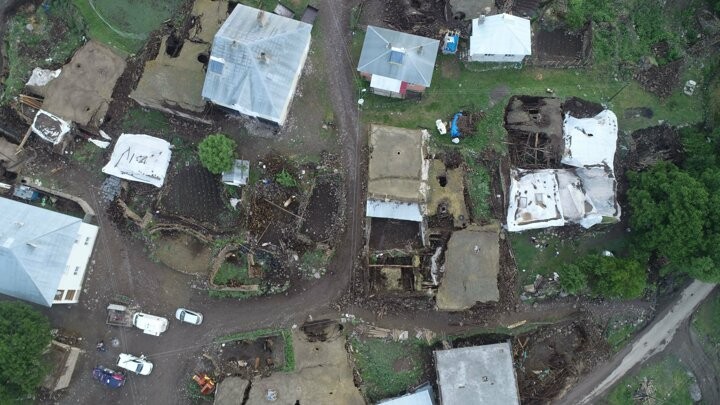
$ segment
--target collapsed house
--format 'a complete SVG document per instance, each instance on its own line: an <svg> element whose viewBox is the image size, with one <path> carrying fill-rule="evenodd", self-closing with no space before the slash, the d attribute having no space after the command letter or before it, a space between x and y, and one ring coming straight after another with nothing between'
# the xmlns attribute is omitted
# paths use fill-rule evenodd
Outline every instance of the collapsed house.
<svg viewBox="0 0 720 405"><path fill-rule="evenodd" d="M310 46L312 25L243 5L237 4L214 38L201 95L205 100L245 115L281 125L285 122Z"/></svg>
<svg viewBox="0 0 720 405"><path fill-rule="evenodd" d="M369 291L382 296L409 297L436 296L438 310L455 311L464 310L480 302L498 301L497 277L499 268L498 226L476 227L471 225L465 200L464 169L456 164L448 167L442 159L428 156L426 145L428 137L427 131L406 129L373 124L370 129L369 140L370 148L366 213L367 218L368 264Z"/></svg>
<svg viewBox="0 0 720 405"><path fill-rule="evenodd" d="M419 97L431 83L436 59L440 44L438 40L400 32L373 26L368 26L357 69L363 78L370 81L370 87L373 93L394 98Z"/></svg>
<svg viewBox="0 0 720 405"><path fill-rule="evenodd" d="M511 159L516 167L511 172L507 227L511 232L577 223L586 228L604 222L617 222L620 217L620 207L616 199L617 184L613 168L617 139L617 118L611 110L604 110L593 116L578 118L565 111L560 134L558 124L563 113L562 105L558 99L522 96L511 99L506 114L506 128L509 134Z"/></svg>

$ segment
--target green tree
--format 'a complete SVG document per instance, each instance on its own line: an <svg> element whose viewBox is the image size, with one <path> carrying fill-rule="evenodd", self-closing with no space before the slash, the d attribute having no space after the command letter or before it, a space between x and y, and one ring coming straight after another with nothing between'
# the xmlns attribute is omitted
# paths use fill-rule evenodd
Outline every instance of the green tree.
<svg viewBox="0 0 720 405"><path fill-rule="evenodd" d="M634 235L633 242L636 248L646 252L655 252L668 259L675 264L687 264L692 258L703 257L707 241L706 234L710 198L704 184L670 163L659 163L648 170L638 173L629 173L630 188L627 194L631 211L630 224Z"/></svg>
<svg viewBox="0 0 720 405"><path fill-rule="evenodd" d="M587 275L576 264L566 263L559 269L560 281L561 286L568 294L578 294L584 292L588 285Z"/></svg>
<svg viewBox="0 0 720 405"><path fill-rule="evenodd" d="M208 169L211 173L218 174L230 170L233 166L235 158L235 152L236 144L233 140L222 134L214 134L208 136L200 143L198 148L200 161L204 167Z"/></svg>
<svg viewBox="0 0 720 405"><path fill-rule="evenodd" d="M0 403L13 403L19 398L31 396L42 381L48 370L42 359L42 354L51 340L49 321L43 315L26 304L17 302L0 302Z"/></svg>
<svg viewBox="0 0 720 405"><path fill-rule="evenodd" d="M596 256L598 259L595 267L590 270L592 274L592 289L596 294L611 298L619 298L628 299L640 297L645 289L647 282L647 276L645 267L640 263L635 260L601 256Z"/></svg>

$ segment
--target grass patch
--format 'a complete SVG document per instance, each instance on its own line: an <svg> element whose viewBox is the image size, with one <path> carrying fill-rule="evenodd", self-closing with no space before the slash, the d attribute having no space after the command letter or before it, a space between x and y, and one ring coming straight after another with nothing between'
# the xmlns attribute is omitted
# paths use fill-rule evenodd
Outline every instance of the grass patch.
<svg viewBox="0 0 720 405"><path fill-rule="evenodd" d="M111 0L72 0L87 24L89 37L112 47L124 56L135 53L143 47L150 33L160 27L162 23L171 17L182 3L182 0L166 0L162 1L148 0L121 1Z"/></svg>
<svg viewBox="0 0 720 405"><path fill-rule="evenodd" d="M706 353L712 359L716 369L720 371L720 314L720 294L717 293L710 296L700 307L694 315L691 324L694 330L697 334Z"/></svg>
<svg viewBox="0 0 720 405"><path fill-rule="evenodd" d="M4 82L4 87L0 104L5 105L20 93L31 74L32 69L36 67L47 68L56 68L63 64L70 59L75 50L82 45L82 38L85 27L81 17L76 10L68 0L56 0L51 2L51 7L47 13L41 6L32 14L20 12L9 18L5 37L8 67L8 75ZM26 28L29 24L33 25L31 32Z"/></svg>
<svg viewBox="0 0 720 405"><path fill-rule="evenodd" d="M625 319L621 317L613 317L608 323L608 324L603 336L614 352L616 352L623 348L628 341L633 337L635 333L643 324L636 324L630 319Z"/></svg>
<svg viewBox="0 0 720 405"><path fill-rule="evenodd" d="M468 194L471 201L473 218L476 222L489 219L492 217L491 209L489 201L490 197L490 176L488 170L483 166L479 164L473 156L469 156L465 159L468 166L467 180Z"/></svg>
<svg viewBox="0 0 720 405"><path fill-rule="evenodd" d="M220 285L227 284L233 280L241 284L255 284L261 281L257 279L250 278L248 274L248 269L246 257L241 255L242 265L236 265L232 263L226 262L223 263L216 274L214 279L214 283Z"/></svg>
<svg viewBox="0 0 720 405"><path fill-rule="evenodd" d="M201 389L199 385L191 379L186 382L185 389L186 395L190 402L194 404L198 404L206 402L211 403L214 401L214 397L215 393L209 395L205 395L201 393Z"/></svg>
<svg viewBox="0 0 720 405"><path fill-rule="evenodd" d="M694 382L677 358L667 355L662 361L644 367L636 374L622 379L618 384L608 395L604 402L610 405L630 405L636 403L634 397L646 377L654 389L654 393L650 396L659 403L678 405L689 405L694 403L689 394L689 388Z"/></svg>
<svg viewBox="0 0 720 405"><path fill-rule="evenodd" d="M599 253L606 249L618 256L623 256L627 251L629 240L628 235L620 224L592 232L586 232L574 238L561 239L551 231L532 230L521 233L508 233L516 259L519 277L519 285L521 286L533 283L537 275L549 276L564 264L573 262L578 258L590 253ZM530 238L535 236L537 243L542 246L538 249Z"/></svg>
<svg viewBox="0 0 720 405"><path fill-rule="evenodd" d="M147 109L140 107L131 107L126 113L122 120L122 127L147 132L161 134L167 134L171 129L169 119L160 112L156 110Z"/></svg>
<svg viewBox="0 0 720 405"><path fill-rule="evenodd" d="M82 142L82 144L74 150L71 159L91 170L100 168L100 160L103 154L103 149L89 142Z"/></svg>
<svg viewBox="0 0 720 405"><path fill-rule="evenodd" d="M251 291L247 292L241 291L234 291L212 290L208 290L208 296L212 298L225 298L236 299L240 300L262 295L262 291Z"/></svg>
<svg viewBox="0 0 720 405"><path fill-rule="evenodd" d="M272 12L278 3L277 1L257 0L229 0L232 2L246 5L252 7ZM301 17L307 5L316 2L309 0L286 0L281 2L284 5L289 8L294 12L297 19Z"/></svg>
<svg viewBox="0 0 720 405"><path fill-rule="evenodd" d="M355 361L362 379L364 392L370 402L374 403L379 400L401 394L409 388L419 384L424 367L423 352L427 347L418 341L398 342L387 341L376 339L369 339L365 341L354 339L350 342L355 353Z"/></svg>
<svg viewBox="0 0 720 405"><path fill-rule="evenodd" d="M311 250L304 253L300 259L299 271L304 279L319 278L325 274L327 270L327 264L332 252L327 252L319 249L317 250Z"/></svg>
<svg viewBox="0 0 720 405"><path fill-rule="evenodd" d="M281 336L284 343L284 355L285 359L283 367L279 370L286 372L291 372L295 370L295 363L294 348L292 340L292 333L290 329L262 329L246 332L241 332L224 336L217 339L215 343L225 343L233 341L254 341L262 338L274 336Z"/></svg>

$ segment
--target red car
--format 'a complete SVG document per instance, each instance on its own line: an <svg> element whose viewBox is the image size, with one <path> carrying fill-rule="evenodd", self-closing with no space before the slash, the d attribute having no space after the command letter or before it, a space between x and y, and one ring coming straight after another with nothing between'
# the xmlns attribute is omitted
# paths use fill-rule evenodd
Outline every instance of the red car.
<svg viewBox="0 0 720 405"><path fill-rule="evenodd" d="M94 379L102 383L108 387L113 388L117 388L121 387L125 384L126 378L125 374L122 372L117 372L108 368L98 365L93 370L92 374Z"/></svg>

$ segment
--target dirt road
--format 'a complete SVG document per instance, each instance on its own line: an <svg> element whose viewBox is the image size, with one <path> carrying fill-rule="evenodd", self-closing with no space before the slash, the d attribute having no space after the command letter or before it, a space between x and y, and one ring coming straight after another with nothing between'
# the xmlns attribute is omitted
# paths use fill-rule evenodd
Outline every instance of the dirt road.
<svg viewBox="0 0 720 405"><path fill-rule="evenodd" d="M556 403L563 404L586 404L591 403L599 396L604 393L616 383L635 366L644 362L652 356L664 350L666 346L670 343L681 324L687 320L696 308L711 292L716 285L697 281L693 281L682 293L675 303L657 317L644 333L635 339L632 345L619 352L612 360L586 377L562 398Z"/></svg>

